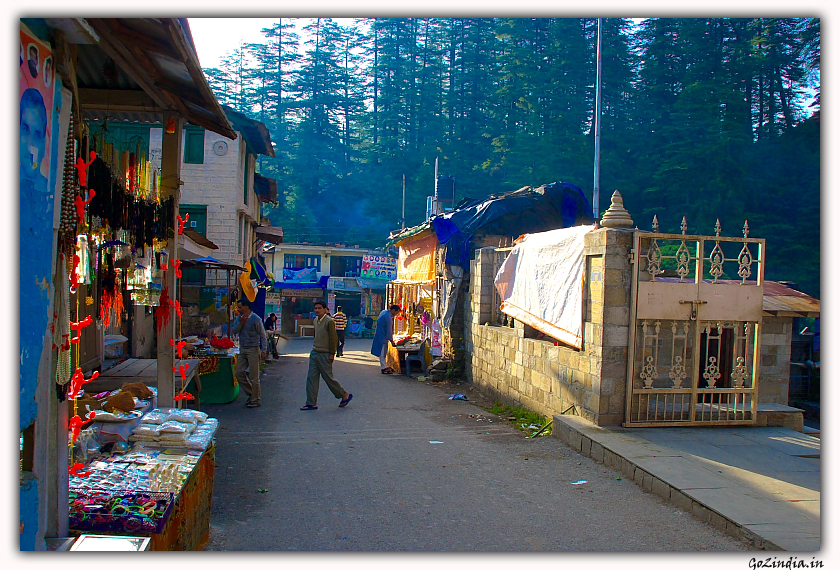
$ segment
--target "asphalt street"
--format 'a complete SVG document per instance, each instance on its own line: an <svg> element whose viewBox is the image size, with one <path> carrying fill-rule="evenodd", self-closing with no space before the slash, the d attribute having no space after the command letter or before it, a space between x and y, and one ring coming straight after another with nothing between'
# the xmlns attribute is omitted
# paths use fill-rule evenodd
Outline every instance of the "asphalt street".
<svg viewBox="0 0 840 570"><path fill-rule="evenodd" d="M231 404L201 406L219 421L209 551L410 551L483 552L746 551L751 547L708 525L621 477L618 473L574 451L554 437L527 438L507 422L468 402L448 399L453 387L447 389L400 375L380 375L378 359L369 354L370 340L349 339L345 356L334 361L335 376L355 398L342 410L322 380L317 411L302 411L311 339L294 339L287 346L287 354L265 367L262 380L262 408L246 409L244 392Z"/></svg>

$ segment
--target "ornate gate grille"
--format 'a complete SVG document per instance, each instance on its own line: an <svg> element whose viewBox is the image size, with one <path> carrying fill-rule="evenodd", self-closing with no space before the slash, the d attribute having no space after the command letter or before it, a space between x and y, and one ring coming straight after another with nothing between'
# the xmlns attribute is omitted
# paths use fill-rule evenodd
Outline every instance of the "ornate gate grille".
<svg viewBox="0 0 840 570"><path fill-rule="evenodd" d="M715 236L686 235L686 222L683 218L683 234L660 233L654 217L654 232L636 231L634 248L626 420L625 425L632 427L653 426L755 424L757 407L764 264L764 239L748 238L749 230L745 222L742 238L721 237L718 221Z"/></svg>

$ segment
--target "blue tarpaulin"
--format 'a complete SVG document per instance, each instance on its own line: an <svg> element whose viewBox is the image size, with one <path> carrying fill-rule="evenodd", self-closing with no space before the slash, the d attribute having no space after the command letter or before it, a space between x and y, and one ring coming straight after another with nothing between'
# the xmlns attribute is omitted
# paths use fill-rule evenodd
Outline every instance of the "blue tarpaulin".
<svg viewBox="0 0 840 570"><path fill-rule="evenodd" d="M526 188L480 200L463 199L452 212L432 218L432 225L440 243L447 246L445 263L468 268L469 264L472 237L479 231L486 235L516 235L539 232L592 223L591 207L581 189L573 184L562 182L547 185L536 189Z"/></svg>
<svg viewBox="0 0 840 570"><path fill-rule="evenodd" d="M324 275L316 282L306 282L284 281L285 282L275 281L274 286L275 289L313 289L317 288L326 289L330 276Z"/></svg>

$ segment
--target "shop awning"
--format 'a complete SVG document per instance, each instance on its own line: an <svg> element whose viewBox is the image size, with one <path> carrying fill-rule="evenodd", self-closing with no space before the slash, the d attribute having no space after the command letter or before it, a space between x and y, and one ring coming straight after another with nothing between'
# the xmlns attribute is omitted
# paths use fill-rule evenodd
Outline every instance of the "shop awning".
<svg viewBox="0 0 840 570"><path fill-rule="evenodd" d="M402 243L399 247L399 259L397 273L398 280L426 282L435 280L435 254L438 243L437 235L431 234L418 239L412 239Z"/></svg>
<svg viewBox="0 0 840 570"><path fill-rule="evenodd" d="M278 195L277 182L275 179L266 177L255 173L254 176L254 190L260 202L267 203L276 203Z"/></svg>
<svg viewBox="0 0 840 570"><path fill-rule="evenodd" d="M323 276L316 282L311 282L307 283L303 282L285 282L275 281L274 286L275 289L326 289L329 278L329 276Z"/></svg>
<svg viewBox="0 0 840 570"><path fill-rule="evenodd" d="M179 258L185 260L208 257L211 252L220 248L217 245L192 228L184 228L183 236L184 238L179 246Z"/></svg>
<svg viewBox="0 0 840 570"><path fill-rule="evenodd" d="M282 244L283 242L284 232L282 227L260 226L254 226L255 233L258 238L264 241L275 244Z"/></svg>
<svg viewBox="0 0 840 570"><path fill-rule="evenodd" d="M385 290L388 283L392 282L388 280L375 279L371 279L357 278L357 281L360 287L365 289L380 290Z"/></svg>
<svg viewBox="0 0 840 570"><path fill-rule="evenodd" d="M200 267L205 269L209 269L233 271L238 271L240 272L245 271L245 268L237 265L223 263L211 257L201 258L187 260L183 260L182 267L186 268L189 267Z"/></svg>

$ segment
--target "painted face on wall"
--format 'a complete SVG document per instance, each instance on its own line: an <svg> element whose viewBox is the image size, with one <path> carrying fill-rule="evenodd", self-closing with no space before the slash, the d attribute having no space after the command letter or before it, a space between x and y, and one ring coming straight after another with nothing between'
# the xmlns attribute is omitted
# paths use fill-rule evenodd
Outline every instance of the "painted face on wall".
<svg viewBox="0 0 840 570"><path fill-rule="evenodd" d="M46 131L47 123L46 110L43 98L36 89L27 89L21 98L20 107L20 178L36 182L45 177L41 173L41 163L44 158L46 147Z"/></svg>

